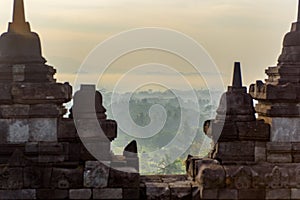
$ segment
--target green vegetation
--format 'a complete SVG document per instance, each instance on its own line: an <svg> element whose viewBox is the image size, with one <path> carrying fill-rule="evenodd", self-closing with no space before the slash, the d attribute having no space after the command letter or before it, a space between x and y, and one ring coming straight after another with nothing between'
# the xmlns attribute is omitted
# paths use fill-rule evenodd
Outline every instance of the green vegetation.
<svg viewBox="0 0 300 200"><path fill-rule="evenodd" d="M109 118L116 119L112 112L112 105L124 107L126 103L126 99L128 99L130 117L137 126L146 127L151 123L151 119L154 124L163 118L160 111L154 109L149 112L154 105L160 105L166 115L166 120L161 130L157 133L148 137L138 137L139 133L136 134L135 137L120 128L118 130L118 137L112 144L113 153L121 154L125 146L132 140L136 140L138 144L138 151L140 159L140 170L142 174L181 174L185 173L184 161L188 154L200 156L206 156L210 148L210 140L206 137L202 131L203 122L214 117L220 95L220 92L214 92L210 93L206 90L195 91L197 98L193 98L192 91L177 91L177 98L171 91L159 92L146 91L134 93L117 94L117 98L111 99L112 94L109 92L102 91L104 98L104 102L107 112ZM195 118L200 118L196 123L191 123Z"/></svg>

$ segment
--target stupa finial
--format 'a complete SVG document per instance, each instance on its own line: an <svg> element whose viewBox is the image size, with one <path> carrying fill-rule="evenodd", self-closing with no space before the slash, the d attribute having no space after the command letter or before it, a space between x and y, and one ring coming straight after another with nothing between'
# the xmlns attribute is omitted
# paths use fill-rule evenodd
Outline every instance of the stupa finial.
<svg viewBox="0 0 300 200"><path fill-rule="evenodd" d="M232 87L237 88L242 88L242 79L240 66L240 62L235 62L234 69L233 80Z"/></svg>
<svg viewBox="0 0 300 200"><path fill-rule="evenodd" d="M9 30L7 31L11 32L22 33L26 33L30 32L30 27L29 23L25 21L25 16L24 1L22 0L14 0L13 16L13 20L12 23L9 24Z"/></svg>
<svg viewBox="0 0 300 200"><path fill-rule="evenodd" d="M13 23L25 23L25 17L24 4L23 0L14 0L13 18Z"/></svg>

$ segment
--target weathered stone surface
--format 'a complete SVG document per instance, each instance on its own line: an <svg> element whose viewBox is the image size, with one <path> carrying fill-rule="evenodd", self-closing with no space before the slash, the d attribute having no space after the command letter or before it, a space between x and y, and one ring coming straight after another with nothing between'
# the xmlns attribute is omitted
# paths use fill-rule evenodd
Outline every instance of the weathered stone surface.
<svg viewBox="0 0 300 200"><path fill-rule="evenodd" d="M268 190L267 188L266 193L266 199L291 199L291 190L289 189L278 189Z"/></svg>
<svg viewBox="0 0 300 200"><path fill-rule="evenodd" d="M236 141L234 142L219 142L216 147L216 152L213 158L222 161L222 163L227 162L243 162L247 161L250 162L254 162L255 160L255 142L253 141Z"/></svg>
<svg viewBox="0 0 300 200"><path fill-rule="evenodd" d="M300 125L299 127L300 122L300 118L272 118L271 127L271 141L286 142L300 142Z"/></svg>
<svg viewBox="0 0 300 200"><path fill-rule="evenodd" d="M12 99L11 90L12 85L8 83L0 83L0 94L1 92L0 98L0 102L1 104L6 103L11 103Z"/></svg>
<svg viewBox="0 0 300 200"><path fill-rule="evenodd" d="M36 189L41 188L48 188L52 185L50 185L51 182L52 168L47 167L43 167L31 166L29 167L25 167L24 170L24 187L27 188L32 188Z"/></svg>
<svg viewBox="0 0 300 200"><path fill-rule="evenodd" d="M12 87L12 94L14 101L14 103L27 104L25 103L32 104L32 103L39 104L56 103L61 104L70 101L71 97L71 92L72 90L70 85L66 83L65 84L57 83L22 83L20 84L14 84Z"/></svg>
<svg viewBox="0 0 300 200"><path fill-rule="evenodd" d="M275 166L270 174L266 174L265 177L266 184L268 188L275 189L285 188L289 188L289 177L288 170L285 168L280 168L277 166Z"/></svg>
<svg viewBox="0 0 300 200"><path fill-rule="evenodd" d="M169 200L171 195L169 187L167 183L146 183L146 191L147 199L156 199Z"/></svg>
<svg viewBox="0 0 300 200"><path fill-rule="evenodd" d="M210 200L214 199L217 199L218 197L218 189L203 189L203 187L200 191L201 200L202 199L212 199Z"/></svg>
<svg viewBox="0 0 300 200"><path fill-rule="evenodd" d="M28 105L14 104L16 105L0 105L0 108L1 118L12 118L23 117L27 117L29 116L29 112L30 106Z"/></svg>
<svg viewBox="0 0 300 200"><path fill-rule="evenodd" d="M268 154L267 157L267 161L273 163L291 163L292 161L292 155L291 153L287 154L284 153L280 154Z"/></svg>
<svg viewBox="0 0 300 200"><path fill-rule="evenodd" d="M21 190L0 190L0 199L10 199L14 200L17 199L36 199L36 190L32 189L23 189Z"/></svg>
<svg viewBox="0 0 300 200"><path fill-rule="evenodd" d="M55 168L53 168L51 179L51 184L52 188L66 189L71 188L76 189L74 188L79 188L83 187L83 169L79 168L73 169Z"/></svg>
<svg viewBox="0 0 300 200"><path fill-rule="evenodd" d="M169 186L171 194L171 199L192 199L192 191L191 184L188 182L173 182L175 183L170 183Z"/></svg>
<svg viewBox="0 0 300 200"><path fill-rule="evenodd" d="M103 163L96 161L87 161L85 166L84 177L84 187L95 188L103 188L108 186L108 180L110 172L110 162L103 162Z"/></svg>
<svg viewBox="0 0 300 200"><path fill-rule="evenodd" d="M8 132L4 134L8 134L7 137L7 142L10 143L23 143L29 141L30 136L29 131L29 127L28 120L26 119L14 119L10 120L0 120L3 122L8 124Z"/></svg>
<svg viewBox="0 0 300 200"><path fill-rule="evenodd" d="M69 198L72 199L90 199L92 197L92 193L91 189L73 189L69 190Z"/></svg>
<svg viewBox="0 0 300 200"><path fill-rule="evenodd" d="M267 158L266 153L266 143L264 142L256 142L255 145L255 162L265 162Z"/></svg>
<svg viewBox="0 0 300 200"><path fill-rule="evenodd" d="M266 195L266 191L263 189L245 189L243 190L239 190L238 193L238 199L245 199L243 200L251 199L255 200L260 199L265 199Z"/></svg>
<svg viewBox="0 0 300 200"><path fill-rule="evenodd" d="M59 141L65 141L65 140L69 141L76 140L76 138L78 138L77 132L73 119L60 119L58 122L58 136Z"/></svg>
<svg viewBox="0 0 300 200"><path fill-rule="evenodd" d="M104 188L106 189L102 188L104 189L93 189L93 198L96 199L121 199L123 198L122 193L122 188Z"/></svg>
<svg viewBox="0 0 300 200"><path fill-rule="evenodd" d="M296 199L300 199L300 189L291 189L291 199L294 199L292 200Z"/></svg>
<svg viewBox="0 0 300 200"><path fill-rule="evenodd" d="M134 189L128 188L123 188L123 199L131 199L129 200L136 199L140 199L140 193L139 188Z"/></svg>
<svg viewBox="0 0 300 200"><path fill-rule="evenodd" d="M111 187L118 188L116 187L131 188L138 188L140 183L140 178L139 173L135 170L137 169L126 167L121 167L119 168L112 168L110 169L109 178L109 182L108 186Z"/></svg>
<svg viewBox="0 0 300 200"><path fill-rule="evenodd" d="M225 187L225 172L224 168L220 165L215 164L213 165L205 165L201 166L201 167L198 174L196 178L196 182L205 189L210 189L221 188Z"/></svg>
<svg viewBox="0 0 300 200"><path fill-rule="evenodd" d="M38 199L68 199L69 197L69 191L67 190L51 189L37 189L36 191L36 195Z"/></svg>
<svg viewBox="0 0 300 200"><path fill-rule="evenodd" d="M13 168L1 167L0 170L0 189L5 189L9 190L16 189L22 189L23 185L23 169L21 168Z"/></svg>
<svg viewBox="0 0 300 200"><path fill-rule="evenodd" d="M226 189L220 189L218 193L218 199L225 199L223 200L227 199L229 200L229 199L231 200L238 199L238 190Z"/></svg>
<svg viewBox="0 0 300 200"><path fill-rule="evenodd" d="M53 118L36 118L34 119L29 119L28 124L29 122L29 127L30 141L42 141L53 142L57 141L57 119Z"/></svg>

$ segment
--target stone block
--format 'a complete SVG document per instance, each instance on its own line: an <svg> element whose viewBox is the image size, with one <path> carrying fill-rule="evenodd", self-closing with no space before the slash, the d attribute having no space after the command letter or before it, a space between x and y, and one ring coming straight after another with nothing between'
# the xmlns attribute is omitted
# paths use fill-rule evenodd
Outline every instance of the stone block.
<svg viewBox="0 0 300 200"><path fill-rule="evenodd" d="M299 136L300 129L300 125L299 127L300 122L300 118L272 118L271 123L271 141L280 142L300 142L300 134Z"/></svg>
<svg viewBox="0 0 300 200"><path fill-rule="evenodd" d="M108 187L112 187L115 188L119 187L126 188L138 188L140 183L140 176L136 169L127 167L121 167L119 168L111 168L110 171L109 176L109 180Z"/></svg>
<svg viewBox="0 0 300 200"><path fill-rule="evenodd" d="M140 199L140 193L139 188L132 189L130 188L124 188L123 191L123 199L129 199L127 200L131 199L130 200L136 199Z"/></svg>
<svg viewBox="0 0 300 200"><path fill-rule="evenodd" d="M28 105L12 104L14 105L1 105L0 108L1 118L16 118L27 117L29 116L29 112L30 106Z"/></svg>
<svg viewBox="0 0 300 200"><path fill-rule="evenodd" d="M292 154L290 153L274 154L270 154L270 152L267 156L267 161L273 163L292 163Z"/></svg>
<svg viewBox="0 0 300 200"><path fill-rule="evenodd" d="M255 162L265 162L267 158L266 153L266 143L264 142L256 142L255 145Z"/></svg>
<svg viewBox="0 0 300 200"><path fill-rule="evenodd" d="M28 125L30 137L30 141L35 141L56 142L57 140L57 119L55 118L33 118L28 120Z"/></svg>
<svg viewBox="0 0 300 200"><path fill-rule="evenodd" d="M265 189L243 189L238 191L238 199L245 199L243 200L252 199L254 200L259 199L265 199L266 195L266 193Z"/></svg>
<svg viewBox="0 0 300 200"><path fill-rule="evenodd" d="M268 190L267 188L266 193L266 199L291 199L291 189L278 189Z"/></svg>
<svg viewBox="0 0 300 200"><path fill-rule="evenodd" d="M239 139L243 141L244 140L249 141L247 140L260 141L269 141L270 139L270 126L267 124L262 120L255 120L257 121L247 122L236 122L238 130Z"/></svg>
<svg viewBox="0 0 300 200"><path fill-rule="evenodd" d="M41 155L60 155L64 153L64 147L62 143L52 142L39 142L38 145L38 154Z"/></svg>
<svg viewBox="0 0 300 200"><path fill-rule="evenodd" d="M78 188L82 188L83 186L83 169L81 168L71 169L57 168L53 168L53 170L51 180L51 184L52 188L65 189L71 188L73 189Z"/></svg>
<svg viewBox="0 0 300 200"><path fill-rule="evenodd" d="M167 183L146 183L146 195L148 199L154 199L169 200L171 198L170 189Z"/></svg>
<svg viewBox="0 0 300 200"><path fill-rule="evenodd" d="M110 172L110 162L105 162L91 161L87 161L85 165L84 176L84 187L93 188L103 188L108 186L108 180Z"/></svg>
<svg viewBox="0 0 300 200"><path fill-rule="evenodd" d="M41 188L48 188L51 186L51 182L52 168L48 167L43 167L31 166L29 167L25 167L24 170L24 178L23 176L24 182L24 187L27 188L32 188L36 189Z"/></svg>
<svg viewBox="0 0 300 200"><path fill-rule="evenodd" d="M58 122L58 139L61 141L67 140L68 141L76 141L76 138L79 139L77 133L77 132L73 119L60 119Z"/></svg>
<svg viewBox="0 0 300 200"><path fill-rule="evenodd" d="M63 106L54 104L37 104L35 105L30 105L29 113L27 114L31 117L36 118L57 118L65 114L66 111Z"/></svg>
<svg viewBox="0 0 300 200"><path fill-rule="evenodd" d="M192 188L190 182L173 182L175 183L170 183L169 186L171 194L171 199L192 199Z"/></svg>
<svg viewBox="0 0 300 200"><path fill-rule="evenodd" d="M293 143L292 146L292 152L293 162L296 163L300 163L300 143Z"/></svg>
<svg viewBox="0 0 300 200"><path fill-rule="evenodd" d="M296 200L296 199L299 200L300 198L300 189L291 189L291 199Z"/></svg>
<svg viewBox="0 0 300 200"><path fill-rule="evenodd" d="M107 188L103 189L93 189L93 199L123 199L122 190L122 188Z"/></svg>
<svg viewBox="0 0 300 200"><path fill-rule="evenodd" d="M36 190L34 189L23 189L21 190L0 190L0 199L13 199L11 200L20 199L36 199Z"/></svg>
<svg viewBox="0 0 300 200"><path fill-rule="evenodd" d="M267 145L267 150L268 152L277 153L290 153L292 150L292 143L288 142L268 142Z"/></svg>
<svg viewBox="0 0 300 200"><path fill-rule="evenodd" d="M69 198L72 199L90 199L92 197L92 193L91 189L71 189L69 192Z"/></svg>
<svg viewBox="0 0 300 200"><path fill-rule="evenodd" d="M71 93L72 90L70 85L68 84L54 83L23 83L25 82L17 84L12 85L11 94L12 92L13 99L15 103L26 104L36 104L55 103L60 104L68 102L71 98L72 94Z"/></svg>
<svg viewBox="0 0 300 200"><path fill-rule="evenodd" d="M69 199L69 191L67 190L51 189L37 189L36 192L37 199Z"/></svg>
<svg viewBox="0 0 300 200"><path fill-rule="evenodd" d="M214 159L221 160L223 164L223 162L254 162L255 160L255 142L251 141L238 141L234 142L219 142L216 146L216 152L214 156Z"/></svg>
<svg viewBox="0 0 300 200"><path fill-rule="evenodd" d="M8 119L6 120L0 120L3 122L8 124L7 141L9 143L23 143L29 141L30 138L28 120L26 119Z"/></svg>
<svg viewBox="0 0 300 200"><path fill-rule="evenodd" d="M199 170L199 172L195 180L199 185L205 189L211 189L220 188L224 188L225 186L226 175L225 170L221 165L213 164L215 165L203 165Z"/></svg>
<svg viewBox="0 0 300 200"><path fill-rule="evenodd" d="M207 189L201 188L200 193L201 199L217 199L218 197L218 189Z"/></svg>
<svg viewBox="0 0 300 200"><path fill-rule="evenodd" d="M218 199L223 200L227 199L229 200L238 199L238 190L230 189L220 189L218 193Z"/></svg>
<svg viewBox="0 0 300 200"><path fill-rule="evenodd" d="M6 103L11 103L12 99L11 91L12 85L9 83L0 83L0 94L1 92L0 98L0 102L1 104Z"/></svg>
<svg viewBox="0 0 300 200"><path fill-rule="evenodd" d="M0 170L0 189L21 189L23 186L23 169L21 168L13 168L1 167Z"/></svg>

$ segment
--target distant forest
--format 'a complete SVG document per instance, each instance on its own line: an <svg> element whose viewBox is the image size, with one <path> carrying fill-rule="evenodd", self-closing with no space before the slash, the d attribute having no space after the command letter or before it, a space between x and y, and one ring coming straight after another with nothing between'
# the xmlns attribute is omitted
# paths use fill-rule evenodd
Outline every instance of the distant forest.
<svg viewBox="0 0 300 200"><path fill-rule="evenodd" d="M108 118L116 119L112 112L112 106L124 106L125 101L129 99L129 109L130 117L137 126L146 127L150 122L149 110L154 105L158 105L162 106L166 115L166 120L162 129L156 134L150 137L134 137L118 128L118 136L112 143L112 151L117 154L122 154L123 149L131 140L136 140L138 144L138 149L140 161L140 170L141 174L181 174L185 173L184 162L188 154L200 156L205 156L208 152L210 148L210 140L204 134L202 130L203 121L214 118L220 97L221 92L217 91L200 90L194 91L176 91L176 96L173 91L168 90L163 92L157 91L143 91L132 93L126 93L114 94L114 98L112 98L112 92L101 91L104 99L103 103L107 110ZM172 146L171 150L166 148L167 144L172 143L176 135L180 136L174 140L176 144ZM199 117L198 123L191 125L190 121ZM156 115L154 110L153 121L161 119L155 119ZM176 159L171 157L175 151ZM118 112L116 115L123 114ZM153 154L150 152L158 152Z"/></svg>

